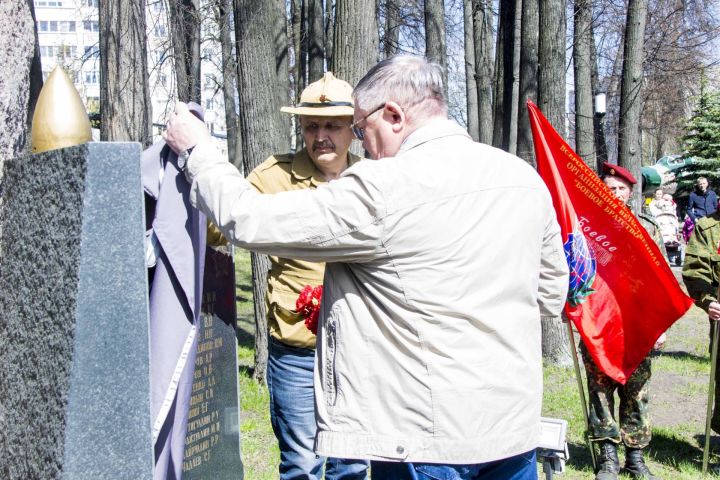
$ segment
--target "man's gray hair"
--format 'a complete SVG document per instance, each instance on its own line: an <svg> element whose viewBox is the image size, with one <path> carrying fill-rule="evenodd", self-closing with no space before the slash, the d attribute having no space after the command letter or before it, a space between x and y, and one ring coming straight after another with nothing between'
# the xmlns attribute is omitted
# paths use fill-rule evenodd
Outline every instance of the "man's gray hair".
<svg viewBox="0 0 720 480"><path fill-rule="evenodd" d="M417 113L438 114L447 115L447 104L444 93L441 67L437 63L428 62L425 58L408 55L396 55L383 60L370 69L366 75L359 81L353 92L356 107L368 110L376 108L388 101L393 101L399 104L404 110L413 110Z"/></svg>

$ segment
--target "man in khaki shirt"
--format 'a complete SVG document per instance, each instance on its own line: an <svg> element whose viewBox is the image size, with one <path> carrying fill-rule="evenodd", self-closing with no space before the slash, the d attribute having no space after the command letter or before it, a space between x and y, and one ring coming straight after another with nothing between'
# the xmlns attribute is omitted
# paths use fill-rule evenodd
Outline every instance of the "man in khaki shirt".
<svg viewBox="0 0 720 480"><path fill-rule="evenodd" d="M313 380L316 336L307 328L301 315L295 311L298 295L305 285L317 286L323 283L324 264L271 256L271 269L269 274L266 302L270 335L267 380L270 396L270 410L273 429L279 444L281 455L279 469L280 479L322 479L322 467L325 462L325 479L367 479L367 462L317 457L313 450L316 431ZM297 114L306 146L297 153L271 156L248 175L247 179L260 193L273 193L317 187L336 178L348 167L361 159L348 151L354 137L350 128L353 112L352 87L329 72L320 80L309 85L303 92L298 107L282 107L283 112Z"/></svg>

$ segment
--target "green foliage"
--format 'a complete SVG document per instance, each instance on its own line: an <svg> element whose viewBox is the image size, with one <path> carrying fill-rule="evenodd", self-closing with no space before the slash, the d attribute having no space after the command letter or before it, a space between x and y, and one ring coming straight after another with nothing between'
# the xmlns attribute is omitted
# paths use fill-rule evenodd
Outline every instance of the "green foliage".
<svg viewBox="0 0 720 480"><path fill-rule="evenodd" d="M696 110L686 125L687 134L682 138L685 151L684 157L693 157L697 162L685 168L678 175L678 194L688 193L692 191L697 177L703 176L708 178L711 185L717 188L720 184L720 92L709 92L703 91L699 96Z"/></svg>
<svg viewBox="0 0 720 480"><path fill-rule="evenodd" d="M699 158L697 159L720 161L720 92L704 93L700 96L697 109L687 124L687 134L683 139L688 156Z"/></svg>

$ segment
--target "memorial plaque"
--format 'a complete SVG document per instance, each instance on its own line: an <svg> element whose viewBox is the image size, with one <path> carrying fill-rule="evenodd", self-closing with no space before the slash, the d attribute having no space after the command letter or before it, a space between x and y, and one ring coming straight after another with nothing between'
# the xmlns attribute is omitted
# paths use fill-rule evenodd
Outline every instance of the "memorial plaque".
<svg viewBox="0 0 720 480"><path fill-rule="evenodd" d="M0 270L0 366L0 478L7 479L90 479L113 478L152 479L153 466L150 408L147 279L143 243L144 231L139 144L122 143L91 143L5 161L2 191L4 206L0 220L3 236Z"/></svg>
<svg viewBox="0 0 720 480"><path fill-rule="evenodd" d="M215 247L207 246L206 251L203 290L202 313L199 320L193 386L189 406L185 453L183 464L183 480L239 480L244 478L243 467L240 454L238 377L236 330L235 283L232 247Z"/></svg>

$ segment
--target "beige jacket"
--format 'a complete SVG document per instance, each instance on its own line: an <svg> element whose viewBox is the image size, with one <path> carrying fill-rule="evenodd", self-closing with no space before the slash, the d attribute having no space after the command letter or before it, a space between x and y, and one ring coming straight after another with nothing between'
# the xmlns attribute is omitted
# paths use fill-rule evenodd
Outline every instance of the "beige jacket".
<svg viewBox="0 0 720 480"><path fill-rule="evenodd" d="M316 337L304 324L304 319L294 310L300 290L307 285L314 287L323 283L324 264L274 256L270 256L271 268L268 277L268 286L266 298L266 309L268 313L268 323L270 335L284 343L292 346L315 349ZM247 179L260 193L273 193L310 188L314 188L327 182L322 172L315 166L305 148L294 155L276 155L270 157L248 174ZM360 160L358 156L348 153L348 167Z"/></svg>
<svg viewBox="0 0 720 480"><path fill-rule="evenodd" d="M275 255L327 262L315 370L317 426L316 452L333 457L449 463L476 463L496 460L534 449L538 443L542 393L541 316L559 316L566 297L568 273L556 217L547 189L535 171L518 157L473 141L461 127L449 120L437 120L410 134L395 158L360 162L345 171L340 179L315 189L260 196L233 167L221 159L209 144L198 144L189 160L188 172L193 181L190 199L216 222L230 241L243 247Z"/></svg>

